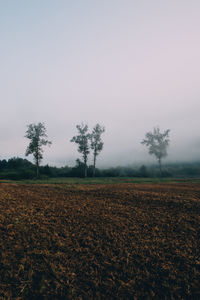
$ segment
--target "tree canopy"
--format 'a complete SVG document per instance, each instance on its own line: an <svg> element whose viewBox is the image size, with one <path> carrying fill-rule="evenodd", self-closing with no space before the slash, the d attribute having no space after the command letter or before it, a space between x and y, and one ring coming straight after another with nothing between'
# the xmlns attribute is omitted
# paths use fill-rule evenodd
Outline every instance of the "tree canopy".
<svg viewBox="0 0 200 300"><path fill-rule="evenodd" d="M147 132L145 136L145 139L141 142L142 144L147 146L150 155L154 155L158 161L160 170L160 174L161 172L161 162L163 158L167 156L167 149L169 145L170 140L169 138L169 134L170 130L168 129L161 133L159 127L154 127L153 132Z"/></svg>
<svg viewBox="0 0 200 300"><path fill-rule="evenodd" d="M91 148L93 151L93 176L95 176L96 160L97 157L102 150L103 148L103 142L101 138L102 133L106 132L104 127L99 125L100 124L96 124L94 127L90 136L91 142Z"/></svg>
<svg viewBox="0 0 200 300"><path fill-rule="evenodd" d="M76 127L78 131L78 135L73 137L71 140L71 142L73 142L77 144L78 146L78 152L82 154L83 159L85 167L84 170L84 177L87 177L87 164L88 156L90 152L90 147L89 143L91 135L88 132L88 125L83 123L80 124L82 125L77 125Z"/></svg>
<svg viewBox="0 0 200 300"><path fill-rule="evenodd" d="M36 168L37 178L39 175L39 167L40 163L43 158L43 149L42 147L46 145L51 145L51 142L46 139L47 137L46 129L44 123L39 123L37 124L29 124L27 127L27 129L25 137L29 139L31 141L30 142L26 150L25 156L26 155L27 156L31 154L33 154L35 165L36 163Z"/></svg>

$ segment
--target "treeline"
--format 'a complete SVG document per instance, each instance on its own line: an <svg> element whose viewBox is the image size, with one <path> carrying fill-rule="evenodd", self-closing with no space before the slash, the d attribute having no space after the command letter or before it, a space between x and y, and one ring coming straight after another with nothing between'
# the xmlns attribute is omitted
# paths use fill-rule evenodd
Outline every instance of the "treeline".
<svg viewBox="0 0 200 300"><path fill-rule="evenodd" d="M0 162L0 179L29 179L43 177L105 177L179 177L200 176L200 163L190 164L172 164L163 166L162 161L167 155L167 150L170 142L169 135L170 130L168 129L163 132L161 132L159 127L154 127L153 131L147 132L141 143L147 147L149 154L154 156L159 164L146 167L148 166L143 165L137 168L135 167L117 167L105 169L98 169L96 166L97 158L103 148L102 134L105 132L105 128L97 123L90 131L87 124L82 123L76 126L77 131L77 135L73 136L70 141L76 144L79 153L82 159L76 159L76 165L73 167L66 166L61 168L48 166L41 166L41 162L43 158L43 146L50 145L53 143L47 139L47 133L44 123L39 123L37 124L28 124L25 137L29 139L29 144L24 155L33 155L34 164L25 159L19 158L12 158L7 161L2 159ZM92 155L92 165L88 165L88 159L89 155Z"/></svg>
<svg viewBox="0 0 200 300"><path fill-rule="evenodd" d="M26 159L16 157L6 160L0 160L0 179L22 180L23 179L32 179L36 178L36 166ZM160 176L159 166L155 165L149 165L147 166L144 165L136 167L116 167L101 169L96 168L96 177L147 177L156 177ZM84 177L84 172L85 168L84 163L77 159L75 167L64 166L66 167L53 167L48 165L40 166L40 178L45 179L49 178L64 177ZM200 162L196 162L194 163L175 163L167 164L163 166L162 175L164 177L198 177L200 174ZM88 177L93 177L93 165L88 166Z"/></svg>
<svg viewBox="0 0 200 300"><path fill-rule="evenodd" d="M81 154L83 161L78 160L84 173L84 177L88 177L88 167L87 163L90 152L92 152L93 159L93 163L92 172L94 178L96 171L96 163L97 157L103 148L103 142L100 136L104 133L105 129L102 125L97 124L93 127L92 132L90 132L87 124L82 123L76 126L78 133L77 135L73 137L70 141L76 143L78 147L78 152ZM30 141L25 154L27 156L31 154L33 155L34 160L36 167L36 176L39 177L40 169L40 164L43 158L43 146L50 145L53 143L47 139L47 134L45 124L40 122L37 124L28 124L25 137L29 139Z"/></svg>
<svg viewBox="0 0 200 300"><path fill-rule="evenodd" d="M73 177L73 173L80 169L84 173L84 177L90 176L90 172L92 168L93 177L95 177L97 172L96 165L97 158L103 148L102 134L105 132L105 128L97 123L90 132L87 124L82 123L76 126L77 131L78 131L77 135L72 137L70 141L75 143L78 147L77 151L81 154L82 160L77 159L78 165L75 169L73 168L71 172ZM43 158L43 146L50 145L53 143L47 139L47 134L45 124L40 122L37 124L28 124L25 137L30 141L25 154L27 156L31 154L33 155L34 160L36 168L36 177L39 178L40 164ZM161 133L159 127L154 127L153 131L147 132L144 139L140 142L147 147L150 155L154 155L158 161L159 167L160 177L164 175L162 168L162 159L167 156L167 149L169 145L169 134L170 130L168 129ZM93 165L88 168L88 157L91 152L93 159Z"/></svg>

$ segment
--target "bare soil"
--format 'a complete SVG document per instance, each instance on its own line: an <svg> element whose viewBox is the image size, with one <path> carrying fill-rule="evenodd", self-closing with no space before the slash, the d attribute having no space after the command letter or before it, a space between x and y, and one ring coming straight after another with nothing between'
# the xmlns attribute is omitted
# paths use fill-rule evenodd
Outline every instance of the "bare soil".
<svg viewBox="0 0 200 300"><path fill-rule="evenodd" d="M0 299L153 299L200 299L200 185L192 183L146 184L80 185L72 187L63 185L23 185L0 183Z"/></svg>

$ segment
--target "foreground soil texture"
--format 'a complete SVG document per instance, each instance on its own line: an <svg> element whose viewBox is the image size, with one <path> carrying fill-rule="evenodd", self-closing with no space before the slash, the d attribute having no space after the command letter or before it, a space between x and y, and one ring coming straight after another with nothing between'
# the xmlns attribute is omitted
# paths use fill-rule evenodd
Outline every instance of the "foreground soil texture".
<svg viewBox="0 0 200 300"><path fill-rule="evenodd" d="M69 186L65 185L25 185L0 183L0 299L200 299L200 185L192 183L146 184L84 185Z"/></svg>

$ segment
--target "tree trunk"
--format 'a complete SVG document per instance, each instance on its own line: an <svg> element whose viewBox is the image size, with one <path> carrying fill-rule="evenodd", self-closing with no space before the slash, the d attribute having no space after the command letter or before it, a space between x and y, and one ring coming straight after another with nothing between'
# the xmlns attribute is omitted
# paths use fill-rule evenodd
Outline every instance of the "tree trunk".
<svg viewBox="0 0 200 300"><path fill-rule="evenodd" d="M96 169L96 155L94 155L93 169L93 177L95 177Z"/></svg>
<svg viewBox="0 0 200 300"><path fill-rule="evenodd" d="M84 159L84 166L85 164L84 169L84 178L87 178L87 161L88 160Z"/></svg>
<svg viewBox="0 0 200 300"><path fill-rule="evenodd" d="M36 165L36 176L38 179L39 175L39 162L37 158Z"/></svg>
<svg viewBox="0 0 200 300"><path fill-rule="evenodd" d="M39 176L39 148L37 143L36 157L36 178L40 177Z"/></svg>
<svg viewBox="0 0 200 300"><path fill-rule="evenodd" d="M160 177L162 177L162 169L161 162L161 158L159 158L159 165Z"/></svg>

